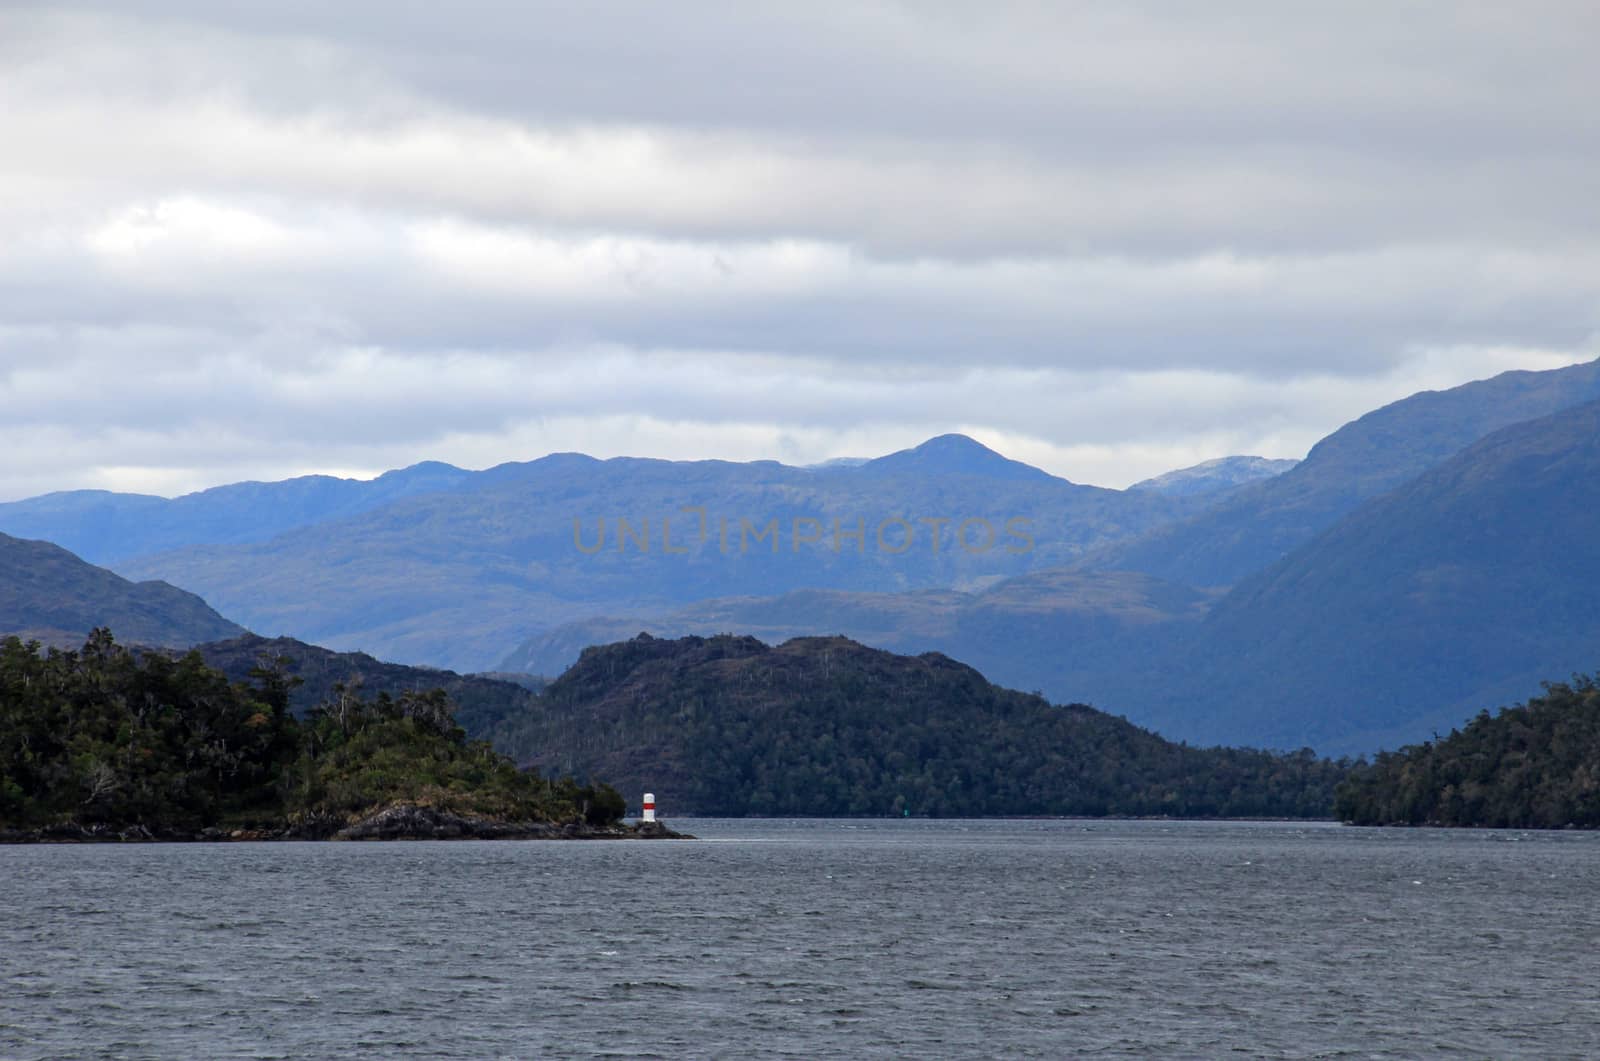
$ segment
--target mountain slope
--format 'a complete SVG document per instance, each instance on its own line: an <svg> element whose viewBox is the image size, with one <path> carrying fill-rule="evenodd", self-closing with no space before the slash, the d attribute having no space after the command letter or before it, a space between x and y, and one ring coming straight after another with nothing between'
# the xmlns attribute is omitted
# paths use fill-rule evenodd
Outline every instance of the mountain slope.
<svg viewBox="0 0 1600 1061"><path fill-rule="evenodd" d="M1341 767L1309 758L1173 745L1124 721L1080 705L1056 708L1039 698L995 687L974 670L935 653L910 657L872 650L842 638L798 638L774 649L748 636L668 641L645 637L591 649L539 698L534 711L495 730L496 745L544 771L604 776L627 792L651 790L672 813L716 814L948 816L1042 814L1326 815Z"/></svg>
<svg viewBox="0 0 1600 1061"><path fill-rule="evenodd" d="M61 647L77 647L95 627L109 627L124 643L176 647L243 634L243 628L219 615L197 596L160 581L133 583L105 569L90 565L68 551L48 542L24 540L0 533L0 634L16 634Z"/></svg>
<svg viewBox="0 0 1600 1061"><path fill-rule="evenodd" d="M973 443L947 439L862 465L803 470L771 462L606 460L567 453L485 472L472 488L405 498L354 516L287 532L266 542L195 546L120 563L118 569L140 577L161 576L193 587L258 630L407 661L480 671L530 633L597 614L660 614L708 597L775 595L805 587L884 592L951 586L970 587L1069 562L1091 548L1189 512L1202 501L1079 486L1005 459Z"/></svg>
<svg viewBox="0 0 1600 1061"><path fill-rule="evenodd" d="M436 462L427 462L364 481L316 475L269 483L243 481L171 499L94 490L60 492L0 505L0 532L53 541L95 564L109 564L143 554L199 543L238 543L264 540L284 531L366 511L402 497L462 487L474 473Z"/></svg>
<svg viewBox="0 0 1600 1061"><path fill-rule="evenodd" d="M1600 398L1600 361L1544 372L1512 372L1444 391L1421 393L1371 412L1320 441L1301 464L1276 478L1240 487L1210 510L1097 553L1088 561L1100 568L1138 570L1172 581L1203 586L1229 585L1279 559L1310 540L1365 501L1391 490L1495 430Z"/></svg>
<svg viewBox="0 0 1600 1061"><path fill-rule="evenodd" d="M1308 743L1325 752L1364 751L1422 739L1435 727L1447 729L1482 707L1526 696L1545 676L1592 669L1600 648L1600 477L1600 400L1496 432L1442 465L1361 508L1306 546L1238 587L1215 605L1179 658L1162 670L1181 676L1181 695L1137 716L1171 736L1295 747Z"/></svg>

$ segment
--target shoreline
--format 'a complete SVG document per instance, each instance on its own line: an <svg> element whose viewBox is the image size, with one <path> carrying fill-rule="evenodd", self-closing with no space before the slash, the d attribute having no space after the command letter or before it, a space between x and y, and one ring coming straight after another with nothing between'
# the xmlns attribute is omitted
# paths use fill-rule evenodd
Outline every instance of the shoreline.
<svg viewBox="0 0 1600 1061"><path fill-rule="evenodd" d="M121 826L63 823L29 829L0 829L0 844L189 843L309 842L369 842L407 840L652 840L696 839L688 834L680 833L659 822L596 826L581 822L550 822L507 820L468 815L412 804L389 805L348 822L322 820L259 828L168 829L140 824Z"/></svg>

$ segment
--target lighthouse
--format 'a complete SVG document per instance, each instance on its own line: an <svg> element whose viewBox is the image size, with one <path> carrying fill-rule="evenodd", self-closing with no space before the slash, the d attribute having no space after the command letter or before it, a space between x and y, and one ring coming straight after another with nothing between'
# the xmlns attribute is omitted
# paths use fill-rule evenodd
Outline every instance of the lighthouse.
<svg viewBox="0 0 1600 1061"><path fill-rule="evenodd" d="M643 815L642 820L646 823L651 823L655 822L655 798L653 794L648 792L643 795Z"/></svg>

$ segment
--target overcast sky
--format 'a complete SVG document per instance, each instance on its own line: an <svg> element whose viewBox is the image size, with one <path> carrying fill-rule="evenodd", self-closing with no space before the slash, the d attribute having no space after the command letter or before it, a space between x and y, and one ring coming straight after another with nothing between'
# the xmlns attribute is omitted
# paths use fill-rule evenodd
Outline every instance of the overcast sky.
<svg viewBox="0 0 1600 1061"><path fill-rule="evenodd" d="M1600 356L1600 4L1574 3L876 3L714 4L303 2L0 3L0 500L83 486L172 494L232 480L321 472L363 476L430 458L474 468L556 452L804 461L880 454L955 430L1070 479L1113 486L1229 452L1296 457L1338 424L1389 400L1514 368L1548 368Z"/></svg>

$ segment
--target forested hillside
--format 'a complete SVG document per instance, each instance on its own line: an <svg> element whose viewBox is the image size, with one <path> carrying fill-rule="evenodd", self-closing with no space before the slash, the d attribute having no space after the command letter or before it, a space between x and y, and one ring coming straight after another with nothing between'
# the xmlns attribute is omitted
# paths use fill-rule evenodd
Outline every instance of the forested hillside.
<svg viewBox="0 0 1600 1061"><path fill-rule="evenodd" d="M77 651L42 651L13 637L0 642L0 838L9 830L65 839L115 835L183 839L229 830L309 838L328 836L386 808L403 805L502 823L539 823L588 817L590 824L613 822L623 811L620 797L604 787L584 787L523 772L484 743L470 743L455 721L449 699L440 690L368 697L343 689L298 720L289 710L291 679L281 671L258 670L248 683L232 682L193 651L175 660L157 652L131 653L100 629Z"/></svg>
<svg viewBox="0 0 1600 1061"><path fill-rule="evenodd" d="M1336 810L1341 819L1364 825L1394 824L1531 828L1600 827L1600 688L1593 677L1579 677L1569 683L1547 685L1544 695L1492 716L1486 711L1447 737L1378 756L1374 764L1355 770L1337 791Z"/></svg>
<svg viewBox="0 0 1600 1061"><path fill-rule="evenodd" d="M395 699L436 689L443 691L453 704L457 722L471 735L483 733L492 722L526 710L536 691L514 681L383 662L363 653L341 653L288 638L265 638L249 633L241 637L195 646L206 662L237 682L247 681L264 665L280 667L295 680L288 693L291 713L303 716L344 689L368 697L387 695Z"/></svg>
<svg viewBox="0 0 1600 1061"><path fill-rule="evenodd" d="M651 790L672 812L711 815L1036 815L1326 816L1343 767L1313 757L1181 746L1082 705L1054 706L1037 697L995 687L973 669L938 654L908 657L870 649L842 638L803 638L772 648L750 637L641 638L591 649L541 696L537 712L507 720L491 732L498 746L543 771L604 776L626 790Z"/></svg>

